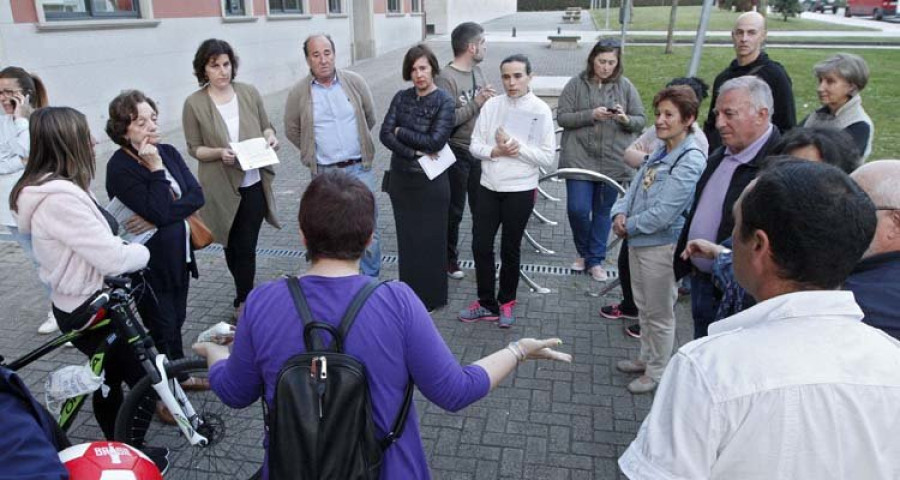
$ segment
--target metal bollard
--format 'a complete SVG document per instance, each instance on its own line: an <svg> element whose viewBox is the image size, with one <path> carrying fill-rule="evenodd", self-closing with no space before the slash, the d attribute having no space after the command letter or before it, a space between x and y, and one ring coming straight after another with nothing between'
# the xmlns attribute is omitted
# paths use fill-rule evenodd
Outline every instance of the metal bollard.
<svg viewBox="0 0 900 480"><path fill-rule="evenodd" d="M516 28L514 25L512 28L512 37L515 38L516 36Z"/></svg>
<svg viewBox="0 0 900 480"><path fill-rule="evenodd" d="M557 33L558 35L561 34L561 27L558 27L557 29Z"/></svg>

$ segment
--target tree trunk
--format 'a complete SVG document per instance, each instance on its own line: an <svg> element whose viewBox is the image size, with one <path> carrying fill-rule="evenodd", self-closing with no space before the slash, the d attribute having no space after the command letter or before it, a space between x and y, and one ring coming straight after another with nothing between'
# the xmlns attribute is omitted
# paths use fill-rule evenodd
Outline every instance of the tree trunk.
<svg viewBox="0 0 900 480"><path fill-rule="evenodd" d="M758 0L757 9L757 10L763 17L767 17L767 12L768 0Z"/></svg>
<svg viewBox="0 0 900 480"><path fill-rule="evenodd" d="M672 3L668 28L667 34L667 38L665 50L665 54L673 54L674 32L676 21L676 15L678 4L678 0L672 0Z"/></svg>

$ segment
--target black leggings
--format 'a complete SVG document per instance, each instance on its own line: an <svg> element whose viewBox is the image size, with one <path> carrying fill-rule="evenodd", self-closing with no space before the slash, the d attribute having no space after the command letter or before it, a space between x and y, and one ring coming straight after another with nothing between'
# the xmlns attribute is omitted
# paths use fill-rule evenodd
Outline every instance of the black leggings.
<svg viewBox="0 0 900 480"><path fill-rule="evenodd" d="M124 340L117 338L113 339L111 335L117 335L112 328L104 328L99 330L89 331L72 342L79 351L90 357L102 343L112 340L112 344L109 348L104 359L105 383L109 388L109 394L104 398L100 390L95 391L93 395L93 407L95 416L106 439L112 440L114 436L115 419L123 400L122 381L132 387L144 376L145 372L133 353ZM53 313L63 333L71 331L75 327L83 325L86 311L89 306L87 303L80 306L70 313L63 312L53 305Z"/></svg>
<svg viewBox="0 0 900 480"><path fill-rule="evenodd" d="M238 210L229 233L228 245L225 249L225 257L228 268L234 279L236 295L232 306L237 307L246 300L254 285L256 266L256 250L258 238L262 223L267 211L267 204L261 181L253 185L239 189L241 199Z"/></svg>
<svg viewBox="0 0 900 480"><path fill-rule="evenodd" d="M625 314L638 316L638 309L634 301L631 282L629 266L628 244L627 239L623 239L619 253L618 262L619 277L623 296L619 309Z"/></svg>

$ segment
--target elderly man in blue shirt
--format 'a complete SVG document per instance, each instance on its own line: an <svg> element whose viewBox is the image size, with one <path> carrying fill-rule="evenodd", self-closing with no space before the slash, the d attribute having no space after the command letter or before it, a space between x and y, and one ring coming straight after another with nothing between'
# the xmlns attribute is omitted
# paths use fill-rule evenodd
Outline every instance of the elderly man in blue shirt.
<svg viewBox="0 0 900 480"><path fill-rule="evenodd" d="M373 99L369 87L361 76L351 71L335 68L335 45L328 34L312 34L303 43L303 51L311 73L298 82L290 91L286 102L284 119L286 136L300 150L302 162L310 169L313 176L330 169L338 169L359 179L374 192L375 178L372 164L375 150L371 130L376 122ZM378 227L361 261L360 267L363 274L374 277L380 274L381 258Z"/></svg>

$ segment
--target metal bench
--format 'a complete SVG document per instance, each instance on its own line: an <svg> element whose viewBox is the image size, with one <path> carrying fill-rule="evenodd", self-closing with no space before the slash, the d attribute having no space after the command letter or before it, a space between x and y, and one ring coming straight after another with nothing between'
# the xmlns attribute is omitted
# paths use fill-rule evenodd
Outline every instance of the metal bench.
<svg viewBox="0 0 900 480"><path fill-rule="evenodd" d="M550 41L550 49L578 49L578 43L581 39L581 36L573 35L551 35L547 37Z"/></svg>

